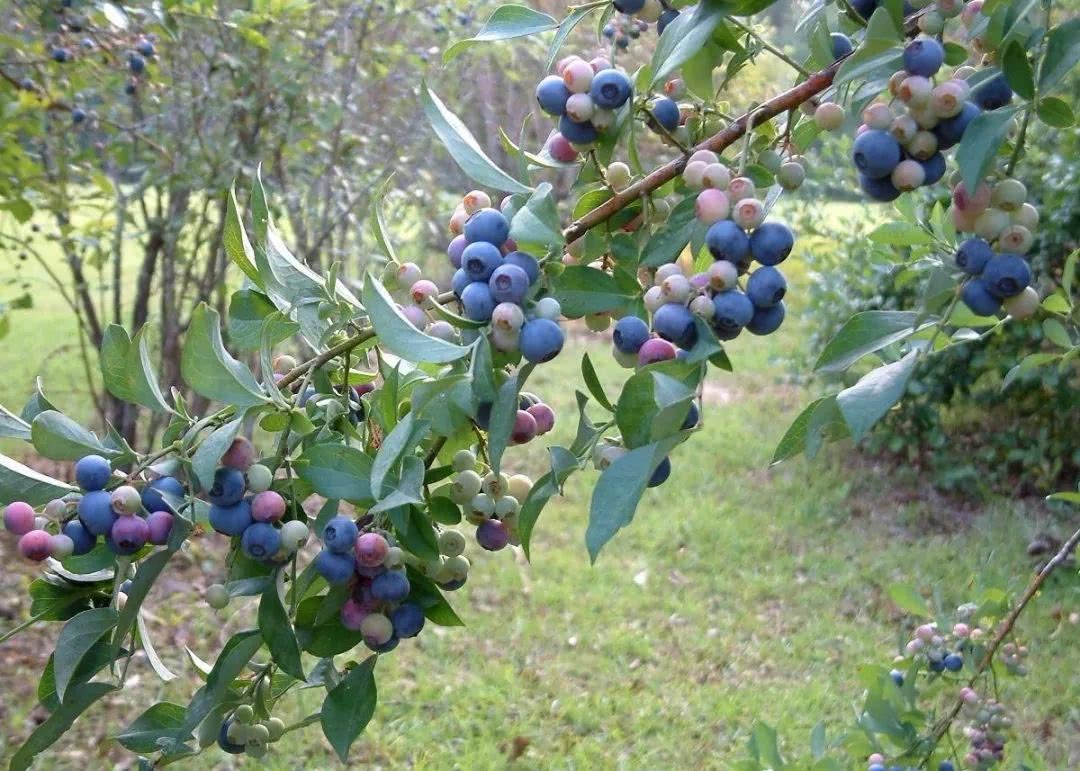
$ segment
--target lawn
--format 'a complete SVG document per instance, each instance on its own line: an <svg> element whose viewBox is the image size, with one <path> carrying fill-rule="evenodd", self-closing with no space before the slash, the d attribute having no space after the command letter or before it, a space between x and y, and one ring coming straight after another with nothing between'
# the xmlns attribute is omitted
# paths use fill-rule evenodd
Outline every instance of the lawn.
<svg viewBox="0 0 1080 771"><path fill-rule="evenodd" d="M890 583L908 582L927 595L937 587L950 605L964 602L988 584L1020 591L1032 570L1024 548L1043 517L1037 504L1000 500L975 504L936 497L925 489L898 488L887 470L842 448L811 464L801 459L769 469L773 447L809 393L786 382L786 358L802 344L798 323L788 323L778 336L736 339L728 348L737 373L714 372L705 393L704 428L675 453L670 482L648 493L633 521L591 566L583 544L592 474L578 475L546 510L537 527L531 564L518 552L485 553L470 547L474 570L467 586L450 597L467 628L431 628L378 663L379 711L351 755L356 767L483 768L724 768L743 757L753 722L764 720L779 730L785 756L799 768L809 766L809 733L822 720L832 738L849 729L861 695L857 668L866 663L888 665L896 650L899 628L911 623L886 597ZM143 659L134 662L128 688L92 712L41 762L39 768L109 768L122 757L105 739L157 698L185 703L197 681L182 646L211 659L229 634L250 624L254 608L236 604L216 615L199 598L203 587L222 578L222 538L197 538L161 580L147 604L158 650L181 679L162 686ZM1080 585L1074 571L1053 581L1024 616L1020 633L1032 646L1030 677L1002 682L1002 699L1011 706L1016 724L1012 758L1029 751L1043 755L1047 769L1080 765L1080 628L1060 620L1080 608ZM77 414L86 405L69 354L49 355L52 348L70 343L74 323L44 289L37 311L16 314L1 357L8 375L0 385L0 402L17 409L40 370L52 398ZM6 665L0 674L1 760L31 731L35 683L57 629L46 627L0 646ZM538 369L529 384L560 416L550 444L569 444L578 357L586 344L610 394L623 376L601 343L577 338L556 362ZM263 764L272 769L334 768L333 753L315 726L275 743ZM35 569L10 560L0 583L0 632L26 618L25 588ZM314 689L288 697L281 716L293 721L317 709L322 693ZM507 453L512 470L542 474L543 449L533 445ZM182 768L225 768L255 764L214 750ZM797 265L788 274L794 291L790 319L798 318L798 286L807 280ZM0 553L10 558L13 545L5 538ZM32 334L30 351L17 342Z"/></svg>

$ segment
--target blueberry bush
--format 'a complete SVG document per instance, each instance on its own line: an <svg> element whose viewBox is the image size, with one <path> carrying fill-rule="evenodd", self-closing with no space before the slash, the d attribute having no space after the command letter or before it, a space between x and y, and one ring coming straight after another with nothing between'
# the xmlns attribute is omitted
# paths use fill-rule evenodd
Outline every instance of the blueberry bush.
<svg viewBox="0 0 1080 771"><path fill-rule="evenodd" d="M469 535L488 552L519 545L526 556L542 510L572 475L597 469L584 543L591 559L632 519L645 488L663 485L704 418L698 394L711 368L732 369L724 347L749 345L783 325L788 282L780 268L799 236L774 208L805 181L807 151L824 131L853 134L851 156L866 203L891 201L868 238L891 249L921 289L907 307L856 313L821 349L817 370L855 373L847 387L816 399L798 416L774 452L776 463L842 438L862 439L903 398L912 375L945 353L1024 325L1041 324L1053 346L1024 357L1015 371L1073 367L1080 341L1075 308L1076 251L1044 292L1031 287L1030 255L1041 216L1022 177L1026 147L1075 120L1061 83L1080 58L1080 22L1048 2L816 3L799 21L809 54L799 62L760 34L747 19L769 7L769 0L702 0L697 4L600 0L571 8L563 20L518 4L498 7L473 37L445 49L445 61L497 41L545 35L548 68L535 74L537 106L553 125L537 147L502 134L508 169L498 164L429 83L419 86L421 111L449 154L476 185L447 216L446 254L454 276L445 288L400 256L381 210L387 185L374 192L368 228L383 257L358 279L289 248L300 229L278 225L261 175L253 169L243 208L233 190L221 197L220 250L242 283L224 302L194 304L182 335L160 351L183 383L162 382L145 327L103 326L100 355L101 380L111 397L158 416L163 429L154 448L138 449L114 425L97 435L54 407L40 389L20 412L0 413L2 436L27 441L41 458L75 462L73 481L57 479L0 456L4 524L24 557L42 564L28 623L62 622L40 692L49 716L12 757L11 768L26 768L96 702L123 687L136 648L169 680L142 621L148 591L193 532L213 531L230 543L226 581L206 591L208 605L257 602L257 626L230 637L187 704L153 703L116 738L148 768L175 763L207 750L263 757L284 733L317 723L343 762L375 711L377 659L436 625L461 625L447 597L474 577L464 551ZM991 767L1007 756L1009 713L997 691L998 673L1023 673L1027 648L1015 639L1019 615L1080 539L1077 531L1016 600L992 591L953 612L932 613L920 594L894 586L895 602L922 619L891 666L865 670L866 699L854 729L811 737L817 768ZM629 372L618 394L605 392L588 354L582 354L576 416L559 416L526 387L531 374L563 352L567 319L581 319L595 335L611 328L612 357ZM791 87L732 116L726 89L768 55L791 69ZM159 53L157 32L125 36L108 61L137 96ZM548 432L557 419L577 421L573 442L548 449L548 470L536 480L512 472L514 448ZM321 710L287 726L273 712L292 692L325 689ZM783 768L774 731L758 723L744 768ZM71 20L52 35L48 66L73 66L97 46L71 47ZM561 51L572 30L589 20L601 51L588 59ZM655 22L650 61L630 71L619 64L630 39L644 40ZM574 176L571 199L563 208L547 178L552 170ZM641 164L644 148L662 148L672 159L650 170ZM92 117L73 102L69 118L79 126ZM1080 503L1080 492L1053 493L1065 506ZM37 95L40 85L17 80L9 86ZM112 20L121 10L104 2L99 13Z"/></svg>

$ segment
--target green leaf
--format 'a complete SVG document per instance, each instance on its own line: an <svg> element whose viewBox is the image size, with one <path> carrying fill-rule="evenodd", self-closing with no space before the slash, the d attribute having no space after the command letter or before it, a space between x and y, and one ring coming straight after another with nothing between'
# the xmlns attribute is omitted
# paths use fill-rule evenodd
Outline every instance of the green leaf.
<svg viewBox="0 0 1080 771"><path fill-rule="evenodd" d="M168 702L159 702L154 704L145 711L114 738L129 751L142 754L150 754L160 750L159 739L171 737L183 723L186 710L183 706Z"/></svg>
<svg viewBox="0 0 1080 771"><path fill-rule="evenodd" d="M413 451L416 447L429 433L430 425L426 420L417 420L414 411L410 411L384 439L377 453L372 466L370 482L373 493L378 501L383 497L384 481L388 473L401 460L402 456Z"/></svg>
<svg viewBox="0 0 1080 771"><path fill-rule="evenodd" d="M407 455L402 459L400 471L389 478L390 492L368 509L368 513L373 514L409 504L421 504L423 499L422 487L425 475L425 468L423 459L414 455Z"/></svg>
<svg viewBox="0 0 1080 771"><path fill-rule="evenodd" d="M571 318L623 308L636 299L636 294L618 283L616 279L604 271L586 266L570 265L551 280L552 293L559 302L564 315Z"/></svg>
<svg viewBox="0 0 1080 771"><path fill-rule="evenodd" d="M754 723L749 744L750 753L766 767L774 771L779 771L787 766L779 754L777 731L771 726L759 720Z"/></svg>
<svg viewBox="0 0 1080 771"><path fill-rule="evenodd" d="M921 619L926 619L932 616L926 600L909 584L895 583L888 586L888 594L891 600L902 610Z"/></svg>
<svg viewBox="0 0 1080 771"><path fill-rule="evenodd" d="M641 264L650 267L655 267L675 261L689 243L698 222L695 215L696 196L689 196L676 205L667 221L664 225L651 235L645 247Z"/></svg>
<svg viewBox="0 0 1080 771"><path fill-rule="evenodd" d="M1036 112L1040 120L1047 125L1057 128L1070 128L1077 122L1072 108L1064 101L1056 97L1044 97L1037 102Z"/></svg>
<svg viewBox="0 0 1080 771"><path fill-rule="evenodd" d="M407 567L407 575L411 586L410 601L416 601L424 610L425 617L433 623L442 626L464 626L464 622L459 618L436 585L430 580L413 568Z"/></svg>
<svg viewBox="0 0 1080 771"><path fill-rule="evenodd" d="M264 329L269 324L267 342L271 347L291 337L300 330L300 325L282 315L267 296L253 289L240 289L232 294L229 307L228 322L230 341L239 351L258 351L262 344Z"/></svg>
<svg viewBox="0 0 1080 771"><path fill-rule="evenodd" d="M721 0L701 0L692 10L686 9L675 20L668 24L656 45L651 62L652 79L651 88L655 89L667 80L668 76L695 55L712 37L714 31L727 13L731 12L731 7Z"/></svg>
<svg viewBox="0 0 1080 771"><path fill-rule="evenodd" d="M1055 87L1080 60L1080 17L1073 17L1053 28L1048 35L1045 55L1040 69L1039 80L1039 89L1045 92Z"/></svg>
<svg viewBox="0 0 1080 771"><path fill-rule="evenodd" d="M614 407L606 395L600 382L590 358L587 352L582 354L581 367L582 375L589 392L598 403L610 412L614 412Z"/></svg>
<svg viewBox="0 0 1080 771"><path fill-rule="evenodd" d="M444 65L474 44L497 41L532 35L554 29L560 25L553 17L522 5L504 5L496 8L480 30L474 37L458 41L445 51L443 58Z"/></svg>
<svg viewBox="0 0 1080 771"><path fill-rule="evenodd" d="M309 446L294 464L298 476L312 487L316 493L329 499L346 500L360 506L368 506L374 503L370 483L373 460L357 448L333 443L326 443Z"/></svg>
<svg viewBox="0 0 1080 771"><path fill-rule="evenodd" d="M840 392L836 398L837 405L853 437L857 440L863 437L878 420L896 404L903 395L918 358L917 351L912 351L898 361L875 369L865 375L854 385Z"/></svg>
<svg viewBox="0 0 1080 771"><path fill-rule="evenodd" d="M536 190L529 198L525 205L518 209L511 220L510 238L520 245L530 244L542 247L546 250L560 249L565 243L562 234L560 217L553 197L551 184L545 182L538 186Z"/></svg>
<svg viewBox="0 0 1080 771"><path fill-rule="evenodd" d="M264 286L263 280L254 262L254 251L249 241L240 217L234 189L230 189L227 199L227 207L225 220L223 225L222 238L223 249L231 261L240 268L245 275L260 288Z"/></svg>
<svg viewBox="0 0 1080 771"><path fill-rule="evenodd" d="M383 220L381 204L384 200L393 177L392 173L379 187L372 197L369 213L369 219L376 242L390 261L395 263L399 262L395 249L387 234L387 230Z"/></svg>
<svg viewBox="0 0 1080 771"><path fill-rule="evenodd" d="M1053 501L1060 501L1075 505L1080 505L1080 492L1069 492L1065 491L1056 493L1046 496L1046 500Z"/></svg>
<svg viewBox="0 0 1080 771"><path fill-rule="evenodd" d="M547 58L544 69L545 72L551 70L563 44L573 30L587 16L596 10L595 6L586 5L573 11L559 23L558 29L549 47Z"/></svg>
<svg viewBox="0 0 1080 771"><path fill-rule="evenodd" d="M77 614L78 610L87 607L90 594L96 590L95 585L77 586L65 582L59 583L37 579L31 583L29 592L31 598L30 615L45 620L65 620Z"/></svg>
<svg viewBox="0 0 1080 771"><path fill-rule="evenodd" d="M350 746L363 731L374 714L377 701L377 689L373 672L378 656L371 656L363 662L351 669L327 695L322 706L320 720L323 732L342 762L346 763Z"/></svg>
<svg viewBox="0 0 1080 771"><path fill-rule="evenodd" d="M267 401L258 383L246 366L232 357L225 349L222 341L218 313L201 302L194 311L186 334L181 356L181 373L186 383L200 395L239 407L243 407Z"/></svg>
<svg viewBox="0 0 1080 771"><path fill-rule="evenodd" d="M888 245L907 246L930 244L934 242L932 234L917 225L899 221L885 222L875 228L868 236L872 242Z"/></svg>
<svg viewBox="0 0 1080 771"><path fill-rule="evenodd" d="M302 665L300 649L291 622L281 599L277 581L269 581L261 597L258 612L258 626L264 640L273 660L282 671L301 681L307 680Z"/></svg>
<svg viewBox="0 0 1080 771"><path fill-rule="evenodd" d="M407 551L415 555L420 559L429 561L439 559L439 552L436 532L420 507L413 505L398 507L390 512L395 531L401 543Z"/></svg>
<svg viewBox="0 0 1080 771"><path fill-rule="evenodd" d="M8 457L0 455L0 501L24 501L34 506L41 505L51 500L73 492L75 488L61 481L40 473Z"/></svg>
<svg viewBox="0 0 1080 771"><path fill-rule="evenodd" d="M450 111L426 84L422 83L420 88L422 106L430 124L454 160L470 178L484 186L511 193L529 193L532 189L505 173L484 153L476 139L460 119Z"/></svg>
<svg viewBox="0 0 1080 771"><path fill-rule="evenodd" d="M47 410L58 410L45 395L43 391L41 377L35 378L35 390L21 412L20 417L24 422L31 423L36 416L40 413Z"/></svg>
<svg viewBox="0 0 1080 771"><path fill-rule="evenodd" d="M1069 349L1073 347L1072 341L1067 331L1062 323L1056 319L1045 319L1042 324L1043 331L1045 336L1049 341L1062 348Z"/></svg>
<svg viewBox="0 0 1080 771"><path fill-rule="evenodd" d="M29 424L18 416L8 410L2 405L0 405L0 438L10 438L29 441L31 437L31 429Z"/></svg>
<svg viewBox="0 0 1080 771"><path fill-rule="evenodd" d="M580 468L580 462L578 458L563 447L553 447L549 449L550 469L535 482L519 511L517 527L522 546L527 558L531 559L530 552L531 536L541 511L551 497L561 493L562 487L566 480L572 473Z"/></svg>
<svg viewBox="0 0 1080 771"><path fill-rule="evenodd" d="M61 631L56 643L54 669L57 696L63 703L68 686L72 684L74 674L80 663L93 646L117 624L117 612L111 607L87 609L69 620Z"/></svg>
<svg viewBox="0 0 1080 771"><path fill-rule="evenodd" d="M392 298L380 281L372 275L367 274L362 292L363 302L379 340L380 347L413 363L446 363L466 356L470 349L425 334L416 328L401 314Z"/></svg>
<svg viewBox="0 0 1080 771"><path fill-rule="evenodd" d="M93 646L82 659L72 678L72 682L79 683L89 682L98 672L118 658L107 641L102 640ZM51 653L39 680L37 688L37 698L41 705L50 712L54 712L60 707L61 703L56 693L55 672L55 656ZM120 650L119 657L131 654L127 651Z"/></svg>
<svg viewBox="0 0 1080 771"><path fill-rule="evenodd" d="M119 399L157 411L169 412L170 409L161 391L154 368L150 360L145 334L148 327L144 325L136 334L134 339L129 338L127 331L118 324L110 324L104 333L99 358L104 385L111 394Z"/></svg>
<svg viewBox="0 0 1080 771"><path fill-rule="evenodd" d="M347 596L347 587L332 587L328 595L318 595L306 598L299 605L296 616L296 639L303 650L320 657L330 657L346 652L357 646L363 638L359 631L349 630L343 626L340 616L340 610Z"/></svg>
<svg viewBox="0 0 1080 771"><path fill-rule="evenodd" d="M118 615L111 643L111 650L114 657L118 654L125 639L138 618L140 609L153 584L164 569L173 554L180 549L191 529L191 525L182 518L175 518L167 549L156 552L141 563L127 593L127 600ZM144 642L144 647L152 648L152 644Z"/></svg>
<svg viewBox="0 0 1080 771"><path fill-rule="evenodd" d="M864 356L907 338L921 330L933 325L932 321L919 324L919 313L912 311L865 311L851 316L828 343L815 364L814 370L820 372L842 372Z"/></svg>
<svg viewBox="0 0 1080 771"><path fill-rule="evenodd" d="M849 433L837 408L835 394L830 394L816 400L806 407L793 421L775 449L771 465L775 465L793 456L803 452L812 457L825 439L836 439Z"/></svg>
<svg viewBox="0 0 1080 771"><path fill-rule="evenodd" d="M1017 41L1013 40L1006 47L1002 56L1001 68L1007 82L1016 93L1025 99L1033 99L1035 94L1034 74L1025 47Z"/></svg>
<svg viewBox="0 0 1080 771"><path fill-rule="evenodd" d="M71 727L78 717L101 698L118 689L110 683L94 682L85 685L76 690L68 701L64 703L40 724L12 757L9 764L9 771L24 771L30 767L35 757L61 738Z"/></svg>
<svg viewBox="0 0 1080 771"><path fill-rule="evenodd" d="M116 458L123 453L103 444L94 433L84 428L70 418L57 411L48 410L37 414L31 426L31 437L35 450L44 457L54 460L77 460L87 455L97 454L107 458Z"/></svg>
<svg viewBox="0 0 1080 771"><path fill-rule="evenodd" d="M207 491L212 487L215 471L219 467L221 457L229 448L239 432L244 420L243 415L217 428L205 437L192 457L192 470L201 489Z"/></svg>
<svg viewBox="0 0 1080 771"><path fill-rule="evenodd" d="M956 152L956 159L963 177L965 187L970 190L975 190L979 182L985 175L992 161L1005 139L1016 108L1004 108L982 113L974 119L965 131L959 147Z"/></svg>
<svg viewBox="0 0 1080 771"><path fill-rule="evenodd" d="M499 388L491 409L488 432L488 451L490 466L494 472L498 473L503 453L509 441L518 409L518 393L532 370L532 365L526 365L507 378Z"/></svg>

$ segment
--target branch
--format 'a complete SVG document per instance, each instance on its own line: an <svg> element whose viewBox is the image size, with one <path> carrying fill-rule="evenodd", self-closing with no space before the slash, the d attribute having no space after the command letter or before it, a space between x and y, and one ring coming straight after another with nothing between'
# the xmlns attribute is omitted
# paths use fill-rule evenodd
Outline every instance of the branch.
<svg viewBox="0 0 1080 771"><path fill-rule="evenodd" d="M298 365L287 373L277 384L279 388L284 388L304 376L309 370L316 369L336 357L351 350L366 341L376 336L374 329L366 328L354 335L309 360Z"/></svg>

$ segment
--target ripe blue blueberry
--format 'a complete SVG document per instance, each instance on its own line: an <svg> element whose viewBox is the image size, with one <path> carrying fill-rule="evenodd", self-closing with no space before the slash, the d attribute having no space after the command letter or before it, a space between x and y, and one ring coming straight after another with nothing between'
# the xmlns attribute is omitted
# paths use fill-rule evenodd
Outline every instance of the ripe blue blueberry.
<svg viewBox="0 0 1080 771"><path fill-rule="evenodd" d="M596 129L591 122L584 122L580 123L572 121L569 117L563 116L559 122L559 131L566 140L575 145L587 145L597 140L598 134Z"/></svg>
<svg viewBox="0 0 1080 771"><path fill-rule="evenodd" d="M521 305L528 290L530 282L528 274L521 268L516 265L504 264L495 269L489 280L489 288L494 299L498 302L508 302Z"/></svg>
<svg viewBox="0 0 1080 771"><path fill-rule="evenodd" d="M471 281L487 281L497 267L503 264L503 256L498 247L485 241L478 241L467 246L462 253L462 269Z"/></svg>
<svg viewBox="0 0 1080 771"><path fill-rule="evenodd" d="M923 186L928 186L936 183L944 177L946 170L946 162L942 152L935 152L931 157L925 160L916 160L922 167L924 171L924 177Z"/></svg>
<svg viewBox="0 0 1080 771"><path fill-rule="evenodd" d="M995 316L1001 308L1001 300L992 294L987 284L982 278L967 281L961 293L961 298L971 311L981 316Z"/></svg>
<svg viewBox="0 0 1080 771"><path fill-rule="evenodd" d="M298 400L299 407L305 407L310 400L316 395L316 387L308 385L301 393Z"/></svg>
<svg viewBox="0 0 1080 771"><path fill-rule="evenodd" d="M230 718L223 722L218 734L217 741L219 748L229 754L239 755L245 753L245 745L235 743L229 740L228 735L229 730L234 721Z"/></svg>
<svg viewBox="0 0 1080 771"><path fill-rule="evenodd" d="M963 667L963 660L962 656L956 653L950 653L944 657L943 662L945 669L952 672L960 671Z"/></svg>
<svg viewBox="0 0 1080 771"><path fill-rule="evenodd" d="M130 594L133 586L133 580L129 579L123 582L120 587L119 591L125 594Z"/></svg>
<svg viewBox="0 0 1080 771"><path fill-rule="evenodd" d="M777 330L783 323L786 311L783 301L769 307L755 307L753 316L746 326L748 331L756 335L767 335Z"/></svg>
<svg viewBox="0 0 1080 771"><path fill-rule="evenodd" d="M533 363L544 363L556 357L563 347L565 336L562 330L556 322L546 318L536 318L525 323L520 331L519 342L519 349L526 360Z"/></svg>
<svg viewBox="0 0 1080 771"><path fill-rule="evenodd" d="M109 547L118 554L133 554L145 545L149 539L149 527L145 520L138 516L121 516L114 523L108 538Z"/></svg>
<svg viewBox="0 0 1080 771"><path fill-rule="evenodd" d="M689 410L679 430L688 430L697 426L700 419L700 413L696 403L691 400Z"/></svg>
<svg viewBox="0 0 1080 771"><path fill-rule="evenodd" d="M951 148L961 140L968 126L981 112L980 108L970 101L965 103L960 113L953 117L941 119L931 131L938 138L938 150L944 150Z"/></svg>
<svg viewBox="0 0 1080 771"><path fill-rule="evenodd" d="M609 22L603 28L602 33L604 37L608 39L614 39L616 32L614 25Z"/></svg>
<svg viewBox="0 0 1080 771"><path fill-rule="evenodd" d="M879 179L859 174L859 181L861 189L873 200L881 202L889 202L894 200L900 196L901 191L895 187L888 176Z"/></svg>
<svg viewBox="0 0 1080 771"><path fill-rule="evenodd" d="M665 457L655 469L652 474L647 484L648 487L656 487L662 484L669 478L671 471L671 463L669 457Z"/></svg>
<svg viewBox="0 0 1080 771"><path fill-rule="evenodd" d="M397 603L403 601L408 595L410 591L410 584L404 572L395 570L382 573L374 578L371 585L371 594L374 599L385 602Z"/></svg>
<svg viewBox="0 0 1080 771"><path fill-rule="evenodd" d="M762 265L776 265L784 261L790 254L794 245L794 236L792 232L786 225L776 222L766 222L756 228L749 236L749 247L751 257Z"/></svg>
<svg viewBox="0 0 1080 771"><path fill-rule="evenodd" d="M868 766L867 771L886 771L885 765L876 763Z"/></svg>
<svg viewBox="0 0 1080 771"><path fill-rule="evenodd" d="M571 95L562 78L556 75L550 75L541 80L537 86L535 94L538 103L542 111L552 116L557 117L565 114L567 101Z"/></svg>
<svg viewBox="0 0 1080 771"><path fill-rule="evenodd" d="M52 58L55 62L64 63L71 59L71 53L68 49L61 47L57 47L52 50Z"/></svg>
<svg viewBox="0 0 1080 771"><path fill-rule="evenodd" d="M231 506L242 500L246 487L244 473L238 470L220 466L215 472L213 484L207 494L208 500L213 504L220 506Z"/></svg>
<svg viewBox="0 0 1080 771"><path fill-rule="evenodd" d="M956 265L969 274L974 275L980 274L994 254L993 250L988 242L983 239L974 237L966 240L960 245L955 256Z"/></svg>
<svg viewBox="0 0 1080 771"><path fill-rule="evenodd" d="M676 9L668 8L662 12L657 22L657 34L662 35L667 27L679 17L680 11Z"/></svg>
<svg viewBox="0 0 1080 771"><path fill-rule="evenodd" d="M714 328L721 339L732 339L752 320L754 313L754 306L750 299L743 293L737 290L719 293L713 297L714 312L712 323Z"/></svg>
<svg viewBox="0 0 1080 771"><path fill-rule="evenodd" d="M73 519L64 525L62 532L70 538L74 544L73 555L81 555L90 552L95 546L97 542L96 538L85 526L79 519Z"/></svg>
<svg viewBox="0 0 1080 771"><path fill-rule="evenodd" d="M684 349L691 349L697 340L697 331L694 314L686 307L680 304L668 303L659 307L653 317L653 326L658 335L664 339Z"/></svg>
<svg viewBox="0 0 1080 771"><path fill-rule="evenodd" d="M185 494L183 484L173 477L161 477L150 482L142 493L142 503L145 509L150 512L159 511L171 511L170 507L163 497L163 493L176 498L183 498Z"/></svg>
<svg viewBox="0 0 1080 771"><path fill-rule="evenodd" d="M72 110L71 114L73 123L78 124L82 123L86 117L86 112L81 108L76 107Z"/></svg>
<svg viewBox="0 0 1080 771"><path fill-rule="evenodd" d="M109 462L103 457L96 455L86 455L75 464L75 473L76 481L80 488L87 491L103 490L111 475L111 468Z"/></svg>
<svg viewBox="0 0 1080 771"><path fill-rule="evenodd" d="M929 667L930 671L937 673L943 672L945 668L943 661L940 659L931 659L929 662Z"/></svg>
<svg viewBox="0 0 1080 771"><path fill-rule="evenodd" d="M390 618L393 626L395 638L411 638L417 636L423 628L425 620L423 610L417 603L407 602L402 604L391 613Z"/></svg>
<svg viewBox="0 0 1080 771"><path fill-rule="evenodd" d="M259 560L267 559L274 556L281 547L280 531L268 522L256 522L244 530L241 540L241 545L245 554L254 559Z"/></svg>
<svg viewBox="0 0 1080 771"><path fill-rule="evenodd" d="M471 320L485 322L491 319L496 303L493 297L488 283L484 281L475 281L468 284L462 292L461 299L464 315Z"/></svg>
<svg viewBox="0 0 1080 771"><path fill-rule="evenodd" d="M465 288L471 281L468 275L463 269L459 268L452 276L451 287L455 295L460 299L461 296Z"/></svg>
<svg viewBox="0 0 1080 771"><path fill-rule="evenodd" d="M668 131L673 131L678 127L680 120L680 112L677 103L672 99L665 97L658 97L651 102L649 106L651 113L658 124Z"/></svg>
<svg viewBox="0 0 1080 771"><path fill-rule="evenodd" d="M500 246L505 242L509 234L509 223L501 212L493 208L483 208L473 213L465 223L464 228L464 235L471 244L481 241Z"/></svg>
<svg viewBox="0 0 1080 771"><path fill-rule="evenodd" d="M538 280L540 273L540 269L538 261L531 255L525 252L519 251L512 251L504 257L504 264L509 265L514 265L522 269L526 273L530 285Z"/></svg>
<svg viewBox="0 0 1080 771"><path fill-rule="evenodd" d="M134 95L137 90L137 82L133 79L126 82L124 90L126 95Z"/></svg>
<svg viewBox="0 0 1080 771"><path fill-rule="evenodd" d="M1006 298L1014 296L1020 293L1031 283L1031 270L1027 262L1023 257L1013 254L1001 254L993 257L987 262L982 274L982 278L986 283L988 290L998 298Z"/></svg>
<svg viewBox="0 0 1080 771"><path fill-rule="evenodd" d="M136 45L136 49L140 55L148 58L154 56L155 52L155 46L150 40L143 40Z"/></svg>
<svg viewBox="0 0 1080 771"><path fill-rule="evenodd" d="M645 5L645 0L614 0L613 5L618 12L629 15L635 14L641 11Z"/></svg>
<svg viewBox="0 0 1080 771"><path fill-rule="evenodd" d="M853 43L849 37L841 33L831 33L830 37L833 57L837 60L852 53L854 49Z"/></svg>
<svg viewBox="0 0 1080 771"><path fill-rule="evenodd" d="M770 266L763 266L750 275L746 285L746 294L754 305L759 308L770 307L780 302L786 293L787 284L784 276L777 268Z"/></svg>
<svg viewBox="0 0 1080 771"><path fill-rule="evenodd" d="M875 179L879 179L889 176L902 159L902 149L896 139L887 131L873 129L864 132L855 139L852 150L852 159L857 169L862 175Z"/></svg>
<svg viewBox="0 0 1080 771"><path fill-rule="evenodd" d="M351 579L355 572L355 559L351 553L336 553L324 548L318 554L315 561L316 571L329 583L333 585L345 584Z"/></svg>
<svg viewBox="0 0 1080 771"><path fill-rule="evenodd" d="M603 70L595 75L591 84L589 94L595 106L605 109L618 109L630 98L632 87L629 78L623 71L612 68Z"/></svg>
<svg viewBox="0 0 1080 771"><path fill-rule="evenodd" d="M893 681L898 687L902 687L904 683L904 676L902 672L896 669L890 670L890 676Z"/></svg>
<svg viewBox="0 0 1080 771"><path fill-rule="evenodd" d="M211 505L209 511L209 522L214 531L230 536L240 536L253 522L250 511L250 505L247 501L242 500L230 506Z"/></svg>
<svg viewBox="0 0 1080 771"><path fill-rule="evenodd" d="M323 540L327 549L337 553L351 552L358 536L358 528L353 520L344 516L334 516L325 526L323 532Z"/></svg>
<svg viewBox="0 0 1080 771"><path fill-rule="evenodd" d="M942 761L938 764L938 771L955 771L955 765L950 761L946 760Z"/></svg>
<svg viewBox="0 0 1080 771"><path fill-rule="evenodd" d="M868 20L880 3L880 0L852 0L851 5L857 14L865 20Z"/></svg>
<svg viewBox="0 0 1080 771"><path fill-rule="evenodd" d="M132 54L128 59L129 70L136 75L142 74L145 70L145 59L140 55L136 54Z"/></svg>
<svg viewBox="0 0 1080 771"><path fill-rule="evenodd" d="M78 503L78 516L85 528L94 536L103 536L108 535L117 516L112 508L111 497L108 492L101 490L94 490L86 493Z"/></svg>
<svg viewBox="0 0 1080 771"><path fill-rule="evenodd" d="M382 654L390 652L398 647L400 641L398 636L394 635L385 642L381 644L374 644L365 640L365 645L374 652Z"/></svg>
<svg viewBox="0 0 1080 771"><path fill-rule="evenodd" d="M621 318L616 322L613 332L613 343L616 349L622 353L629 354L636 354L644 343L650 336L649 326L640 317L627 315Z"/></svg>
<svg viewBox="0 0 1080 771"><path fill-rule="evenodd" d="M942 46L936 39L928 37L920 37L906 45L903 54L904 69L911 75L931 78L937 73L944 61L944 50Z"/></svg>
<svg viewBox="0 0 1080 771"><path fill-rule="evenodd" d="M999 74L980 84L973 89L971 97L976 104L984 110L995 110L1008 104L1012 100L1013 92L1005 78L1004 74Z"/></svg>
<svg viewBox="0 0 1080 771"><path fill-rule="evenodd" d="M742 229L731 220L720 220L709 227L705 240L707 248L715 260L725 260L733 263L738 266L744 264L750 252L750 239Z"/></svg>

